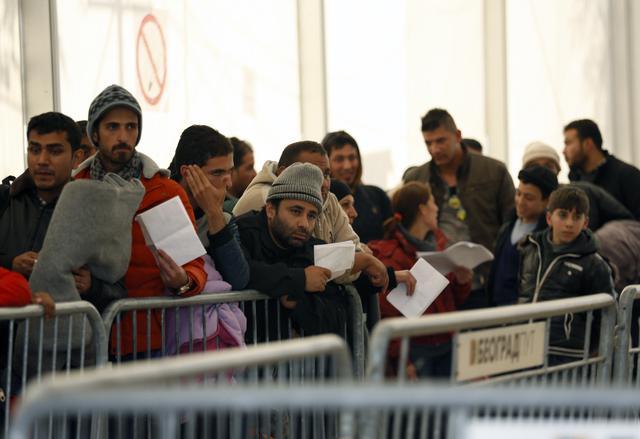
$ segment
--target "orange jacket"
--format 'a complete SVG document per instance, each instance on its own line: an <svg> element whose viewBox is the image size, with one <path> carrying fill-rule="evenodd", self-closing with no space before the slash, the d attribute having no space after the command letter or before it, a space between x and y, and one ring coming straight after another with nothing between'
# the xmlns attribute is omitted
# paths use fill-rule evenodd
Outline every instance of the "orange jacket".
<svg viewBox="0 0 640 439"><path fill-rule="evenodd" d="M125 286L129 297L146 297L163 296L166 288L162 282L159 269L152 253L147 247L139 224L134 219L132 227L132 246L129 267L125 275ZM150 350L160 349L162 341L161 311L153 311L150 315L150 341L147 340L147 311L137 312L136 327L137 337L133 339L133 323L129 312L122 316L120 322L120 356L133 353L135 340L135 351L140 353ZM195 220L192 207L184 190L179 184L157 172L152 178L140 177L145 189L145 194L136 215L174 197L179 196L195 228ZM202 258L198 258L182 266L194 283L194 287L187 295L197 295L203 290L207 277L204 267L204 262ZM111 330L111 353L117 353L117 337L116 324ZM90 178L88 166L75 175L75 179Z"/></svg>

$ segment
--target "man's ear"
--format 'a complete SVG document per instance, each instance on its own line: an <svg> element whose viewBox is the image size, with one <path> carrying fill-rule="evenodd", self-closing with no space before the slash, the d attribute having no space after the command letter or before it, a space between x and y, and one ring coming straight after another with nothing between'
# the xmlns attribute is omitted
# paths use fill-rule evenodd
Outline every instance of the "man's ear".
<svg viewBox="0 0 640 439"><path fill-rule="evenodd" d="M546 221L548 226L551 227L551 213L547 211L546 214Z"/></svg>
<svg viewBox="0 0 640 439"><path fill-rule="evenodd" d="M584 148L586 148L587 151L592 151L596 149L597 149L593 140L589 137L583 139L581 143L582 143Z"/></svg>
<svg viewBox="0 0 640 439"><path fill-rule="evenodd" d="M98 133L95 131L92 132L91 141L92 141L94 146L98 147L99 137Z"/></svg>
<svg viewBox="0 0 640 439"><path fill-rule="evenodd" d="M187 165L181 165L179 169L180 177L181 175L181 180L182 180L186 179Z"/></svg>
<svg viewBox="0 0 640 439"><path fill-rule="evenodd" d="M270 202L267 202L265 206L265 209L267 217L269 220L273 220L274 217L275 219L276 213L276 208L274 204Z"/></svg>
<svg viewBox="0 0 640 439"><path fill-rule="evenodd" d="M456 142L459 143L461 142L462 138L461 130L457 129L455 134L456 136Z"/></svg>
<svg viewBox="0 0 640 439"><path fill-rule="evenodd" d="M72 161L74 168L76 167L86 159L85 152L82 148L78 148L78 149L72 152Z"/></svg>
<svg viewBox="0 0 640 439"><path fill-rule="evenodd" d="M586 230L588 228L589 224L589 217L585 215L585 220L583 228L583 230Z"/></svg>
<svg viewBox="0 0 640 439"><path fill-rule="evenodd" d="M277 175L275 176L279 176L284 170L285 168L286 170L286 166L278 166L278 167L275 174Z"/></svg>

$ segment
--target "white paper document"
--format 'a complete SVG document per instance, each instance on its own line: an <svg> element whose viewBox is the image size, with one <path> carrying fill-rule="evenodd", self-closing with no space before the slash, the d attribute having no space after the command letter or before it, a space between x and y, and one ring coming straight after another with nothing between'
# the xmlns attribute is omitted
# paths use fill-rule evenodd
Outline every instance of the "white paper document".
<svg viewBox="0 0 640 439"><path fill-rule="evenodd" d="M155 255L158 249L162 249L173 259L176 264L181 266L207 253L196 233L195 229L179 197L175 196L169 200L158 205L136 216L136 221L140 224L147 245Z"/></svg>
<svg viewBox="0 0 640 439"><path fill-rule="evenodd" d="M424 312L445 288L450 281L423 259L418 259L410 271L417 281L415 290L413 295L409 296L407 294L406 284L400 282L387 296L387 300L406 317L420 317Z"/></svg>
<svg viewBox="0 0 640 439"><path fill-rule="evenodd" d="M330 281L351 270L354 264L355 252L355 244L351 241L346 241L337 243L318 245L314 245L314 265L331 270L331 276Z"/></svg>
<svg viewBox="0 0 640 439"><path fill-rule="evenodd" d="M458 266L465 267L469 269L473 269L480 264L494 259L493 254L482 245L465 241L461 241L449 247L445 250L441 252L417 252L417 256L424 259L428 262L437 270L442 274L446 274L452 271Z"/></svg>

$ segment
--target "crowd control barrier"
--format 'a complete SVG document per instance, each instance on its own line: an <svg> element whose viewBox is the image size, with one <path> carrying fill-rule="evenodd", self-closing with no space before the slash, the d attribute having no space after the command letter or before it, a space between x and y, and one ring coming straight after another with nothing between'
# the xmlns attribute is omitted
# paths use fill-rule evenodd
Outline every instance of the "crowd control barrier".
<svg viewBox="0 0 640 439"><path fill-rule="evenodd" d="M297 425L301 416L340 417L340 429L323 437L344 439L351 438L373 439L378 438L426 438L477 439L491 437L533 437L544 439L563 437L623 437L631 439L639 438L640 393L632 389L538 387L525 390L513 388L447 386L421 383L410 386L347 383L317 386L243 386L221 387L213 391L194 387L129 389L86 385L78 386L66 379L65 386L44 383L28 392L11 432L11 439L28 439L36 426L51 416L58 418L76 412L89 416L97 412L110 416L124 415L149 417L161 427L153 437L163 439L188 439L203 437L185 427L184 419L194 413L203 418L214 417L228 420L229 429L216 436L234 439L253 437L274 437L311 438L320 436L291 433L287 436L249 429L248 418L268 416L270 410L289 414L291 424ZM399 412L405 421L403 425L389 423L391 415ZM387 429L375 429L380 421L387 425ZM440 431L435 428L441 419Z"/></svg>
<svg viewBox="0 0 640 439"><path fill-rule="evenodd" d="M105 391L116 391L122 395L121 402L127 405L128 394L142 392L149 389L159 390L168 388L175 392L188 388L203 388L214 396L226 387L270 384L284 388L296 385L326 384L350 382L353 377L350 353L344 341L334 334L253 346L245 349L235 348L217 352L195 353L189 356L173 357L144 362L136 362L43 380L41 385L27 392L24 405L28 406L30 400L41 400L53 394L95 395ZM248 437L300 437L303 432L319 438L334 437L338 429L338 417L330 417L315 413L311 416L291 418L287 412L273 410L268 404L264 406L261 413L239 419L188 411L175 418L168 414L159 415L149 412L144 405L132 410L120 410L115 406L110 410L103 411L104 407L88 411L78 407L61 412L55 406L38 422L23 432L23 437L40 437L34 434L35 430L58 437L90 436L94 438L130 438L161 437L165 431L174 431L178 427L183 433L169 437L227 437L238 430ZM68 421L71 416L86 420L94 429L81 431ZM165 423L171 418L170 426Z"/></svg>
<svg viewBox="0 0 640 439"><path fill-rule="evenodd" d="M116 364L133 361L221 349L227 346L230 335L228 330L222 330L221 319L225 318L222 313L234 319L238 309L246 319L246 331L244 337L247 346L304 337L304 333L296 330L285 309L280 306L279 301L257 291L244 291L208 294L204 293L189 298L159 297L136 299L131 298L115 301L103 313L105 329L110 336L110 360ZM350 347L354 361L354 374L359 377L364 376L364 326L361 303L354 287L347 287L348 309L348 319L342 335Z"/></svg>
<svg viewBox="0 0 640 439"><path fill-rule="evenodd" d="M618 305L618 316L616 330L616 340L614 366L614 382L621 385L638 385L640 370L638 367L638 360L640 352L640 330L639 326L640 312L640 285L629 285L624 289L619 298Z"/></svg>
<svg viewBox="0 0 640 439"><path fill-rule="evenodd" d="M0 308L0 323L2 330L0 368L2 412L3 423L2 428L6 438L12 414L12 400L30 384L41 379L44 374L67 374L72 370L104 365L106 362L107 342L103 324L99 313L89 302L78 302L56 303L55 316L48 318L44 316L41 305L30 305L18 308Z"/></svg>
<svg viewBox="0 0 640 439"><path fill-rule="evenodd" d="M438 334L451 334L451 368L450 379L458 384L533 383L549 383L555 385L569 385L604 384L610 382L616 309L615 300L606 293L574 298L486 309L436 314L414 319L396 318L383 320L375 328L370 340L366 379L375 382L383 381L387 377L400 383L407 380L406 366L410 360L411 337L423 337ZM571 356L565 355L565 333L574 344L579 341L579 352L572 352ZM399 345L394 368L388 355L390 346L395 341ZM579 325L584 325L584 335L575 336ZM572 328L574 338L570 338Z"/></svg>

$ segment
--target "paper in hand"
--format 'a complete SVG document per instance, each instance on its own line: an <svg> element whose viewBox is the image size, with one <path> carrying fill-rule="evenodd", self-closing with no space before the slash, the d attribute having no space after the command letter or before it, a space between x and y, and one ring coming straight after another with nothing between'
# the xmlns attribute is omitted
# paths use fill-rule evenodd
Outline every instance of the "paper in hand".
<svg viewBox="0 0 640 439"><path fill-rule="evenodd" d="M410 271L417 281L415 290L412 296L407 296L407 291L406 284L401 283L388 294L386 299L406 317L420 317L424 312L445 288L450 281L423 259L418 259Z"/></svg>
<svg viewBox="0 0 640 439"><path fill-rule="evenodd" d="M424 259L428 262L437 270L442 274L446 274L453 271L458 265L472 270L480 264L494 259L493 254L482 245L465 241L461 241L449 247L445 250L440 252L417 252L417 256Z"/></svg>
<svg viewBox="0 0 640 439"><path fill-rule="evenodd" d="M328 269L332 272L330 280L332 280L352 269L354 263L355 253L355 244L351 241L346 241L337 243L318 245L314 245L314 265Z"/></svg>
<svg viewBox="0 0 640 439"><path fill-rule="evenodd" d="M136 220L140 225L147 245L155 255L158 249L164 250L173 260L177 265L181 266L207 253L196 233L193 225L179 197L176 196L136 216Z"/></svg>

